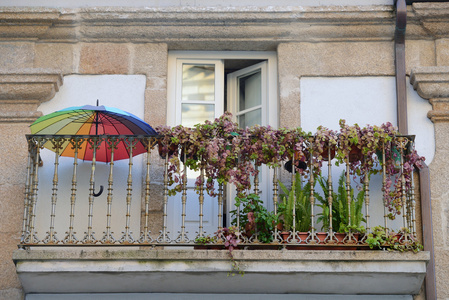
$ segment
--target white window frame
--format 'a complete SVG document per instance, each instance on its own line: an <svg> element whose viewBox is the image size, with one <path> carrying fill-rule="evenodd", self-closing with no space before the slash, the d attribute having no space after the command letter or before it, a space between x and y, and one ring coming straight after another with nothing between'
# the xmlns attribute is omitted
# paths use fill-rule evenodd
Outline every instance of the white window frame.
<svg viewBox="0 0 449 300"><path fill-rule="evenodd" d="M266 123L274 128L278 128L279 120L278 78L277 71L277 56L276 52L270 51L177 51L169 51L168 58L167 91L167 125L172 126L178 125L180 119L181 105L180 101L179 76L177 70L182 63L207 63L212 60L239 59L267 60L267 73L268 77L267 96L268 102L266 112L262 119L266 119ZM221 113L224 113L224 85L223 87L224 78L219 78L220 82L216 82L216 104L222 103ZM221 76L217 70L216 75L216 79ZM222 70L220 74L224 74L224 70ZM222 92L218 95L220 88Z"/></svg>

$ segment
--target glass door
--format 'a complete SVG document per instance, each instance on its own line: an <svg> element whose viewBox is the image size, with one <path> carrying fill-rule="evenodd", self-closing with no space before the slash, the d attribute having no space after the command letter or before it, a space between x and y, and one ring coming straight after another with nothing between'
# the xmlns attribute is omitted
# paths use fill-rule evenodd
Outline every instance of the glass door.
<svg viewBox="0 0 449 300"><path fill-rule="evenodd" d="M267 71L267 62L262 62L229 74L227 75L228 89L228 104L230 112L233 114L241 128L250 127L254 125L268 125L267 94L268 96ZM270 189L272 185L269 179L269 172L268 168L262 166L259 175L259 195L266 205L271 208L272 204L270 200L271 191ZM228 203L228 211L234 209L234 204L235 192L232 188L228 188L228 195L230 195Z"/></svg>
<svg viewBox="0 0 449 300"><path fill-rule="evenodd" d="M202 123L206 120L211 120L223 114L223 85L224 79L223 62L220 60L187 60L177 59L176 94L176 124L180 124L187 127L193 127L195 124ZM200 212L199 196L194 189L194 182L201 172L195 172L191 170L187 170L187 200L185 209L185 228L187 232L187 237L192 240L199 234ZM169 198L168 203L168 228L171 238L175 239L179 237L181 231L183 207L182 202L182 192ZM202 222L204 234L212 234L217 231L218 225L218 208L217 199L209 196L205 192L202 210Z"/></svg>

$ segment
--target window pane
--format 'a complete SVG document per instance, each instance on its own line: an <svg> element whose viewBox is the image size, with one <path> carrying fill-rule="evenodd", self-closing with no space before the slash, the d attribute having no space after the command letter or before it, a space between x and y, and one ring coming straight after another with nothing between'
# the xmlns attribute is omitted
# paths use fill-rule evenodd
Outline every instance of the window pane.
<svg viewBox="0 0 449 300"><path fill-rule="evenodd" d="M238 82L239 86L239 111L245 110L251 108L255 106L261 105L261 72L259 69L257 72L243 77L240 77Z"/></svg>
<svg viewBox="0 0 449 300"><path fill-rule="evenodd" d="M214 101L215 85L215 66L212 64L195 65L191 64L183 64L182 77L182 100L185 101L192 100L199 101L197 100L206 101Z"/></svg>
<svg viewBox="0 0 449 300"><path fill-rule="evenodd" d="M197 124L205 121L206 120L214 120L215 116L214 105L212 104L182 104L181 121L183 126L192 127Z"/></svg>
<svg viewBox="0 0 449 300"><path fill-rule="evenodd" d="M248 112L239 116L238 117L238 123L240 128L243 128L250 127L257 124L260 125L261 123L261 109L256 109L256 110Z"/></svg>

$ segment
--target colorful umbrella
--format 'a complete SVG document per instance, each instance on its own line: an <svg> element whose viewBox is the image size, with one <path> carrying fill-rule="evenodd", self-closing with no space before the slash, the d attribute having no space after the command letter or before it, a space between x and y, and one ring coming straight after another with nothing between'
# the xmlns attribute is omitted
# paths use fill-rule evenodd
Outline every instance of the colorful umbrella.
<svg viewBox="0 0 449 300"><path fill-rule="evenodd" d="M86 136L109 135L157 135L156 131L148 124L136 116L132 114L116 108L102 106L98 106L98 101L96 106L88 105L77 107L71 107L48 114L37 119L31 126L31 133L37 135L79 135ZM111 152L106 142L102 142L100 146L96 151L96 161L106 162L110 162L111 158ZM124 139L121 139L114 151L114 161L129 158L129 147L127 147ZM81 145L78 154L78 158L85 160L93 160L93 151L86 138ZM62 146L60 153L61 156L74 157L74 150L69 141L67 139ZM132 152L133 156L146 152L145 146L139 141ZM48 141L43 146L54 151L52 142Z"/></svg>

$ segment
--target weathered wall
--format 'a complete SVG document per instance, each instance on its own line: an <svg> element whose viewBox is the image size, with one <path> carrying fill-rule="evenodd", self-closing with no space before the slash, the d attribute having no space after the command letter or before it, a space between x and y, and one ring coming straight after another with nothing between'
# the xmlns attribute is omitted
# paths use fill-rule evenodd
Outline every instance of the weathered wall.
<svg viewBox="0 0 449 300"><path fill-rule="evenodd" d="M0 171L0 299L20 299L22 295L21 286L16 274L11 252L16 249L21 236L27 156L27 147L24 135L29 133L29 125L40 114L37 112L39 103L50 100L62 82L64 75L77 74L138 74L145 75L144 104L143 118L154 124L165 124L167 52L167 47L163 44L149 44L79 43L75 44L61 43L8 42L0 44L0 67L3 73L0 77L0 104L2 108L0 115ZM154 216L162 213L160 207L150 207ZM31 74L53 74L46 76L51 78L42 78L38 75L28 75ZM79 99L79 106L87 99ZM45 234L41 229L40 235ZM154 107L161 108L154 111Z"/></svg>
<svg viewBox="0 0 449 300"><path fill-rule="evenodd" d="M301 96L300 81L301 77L334 76L394 76L394 46L392 40L394 29L394 9L389 5L348 8L332 7L313 9L297 7L281 9L266 8L262 9L180 9L154 10L94 8L82 10L5 8L0 13L0 94L0 171L0 215L0 299L20 299L20 287L11 258L11 253L18 243L21 229L27 149L23 135L28 132L28 126L37 116L38 103L51 99L61 83L62 76L73 74L144 74L147 79L145 90L145 119L154 124L165 124L166 98L167 49L214 50L278 50L278 60L280 115L280 126L297 126L301 124L300 113ZM436 154L431 166L431 183L438 297L449 300L448 272L449 239L447 229L449 217L449 197L446 186L449 173L447 162L449 123L447 81L441 80L432 85L434 93L419 93L423 98L430 99L434 110L431 116L435 124ZM406 49L408 74L418 67L435 66L449 66L449 34L447 17L448 5L420 3L409 8ZM153 214L160 214L161 206L151 208ZM160 172L160 166L154 165L155 172ZM442 68L442 74L449 74L449 70ZM436 74L435 69L430 69L430 74Z"/></svg>

